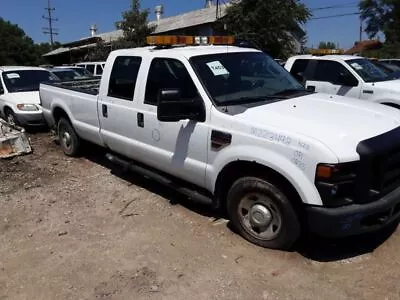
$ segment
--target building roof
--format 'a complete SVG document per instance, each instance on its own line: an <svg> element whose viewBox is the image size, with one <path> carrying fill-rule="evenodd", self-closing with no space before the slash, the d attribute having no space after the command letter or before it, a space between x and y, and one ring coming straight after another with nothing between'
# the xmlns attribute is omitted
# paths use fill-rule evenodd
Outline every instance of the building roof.
<svg viewBox="0 0 400 300"><path fill-rule="evenodd" d="M345 50L345 54L354 54L359 53L365 50L372 49L380 48L382 45L382 43L380 41L376 40L366 40L364 41L356 42L354 46L346 51Z"/></svg>

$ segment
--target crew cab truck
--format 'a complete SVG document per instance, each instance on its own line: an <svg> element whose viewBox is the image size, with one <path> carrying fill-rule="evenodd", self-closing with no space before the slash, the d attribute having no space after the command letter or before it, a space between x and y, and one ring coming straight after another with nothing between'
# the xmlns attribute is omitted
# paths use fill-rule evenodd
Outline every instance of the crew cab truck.
<svg viewBox="0 0 400 300"><path fill-rule="evenodd" d="M215 207L224 209L238 233L251 242L264 247L287 250L296 242L303 228L328 237L346 236L377 230L398 220L400 215L400 115L396 109L349 98L309 92L271 58L258 50L227 45L206 45L162 46L169 41L164 36L157 45L141 48L113 51L109 56L99 85L84 82L41 84L40 93L44 115L48 123L57 128L60 144L66 155L75 156L83 139L109 149L108 159L198 199L212 201Z"/></svg>
<svg viewBox="0 0 400 300"><path fill-rule="evenodd" d="M299 82L303 83L308 90L328 94L345 96L383 104L397 108L400 108L400 81L386 73L368 59L362 57L345 55L330 55L322 56L300 55L289 58L284 66Z"/></svg>
<svg viewBox="0 0 400 300"><path fill-rule="evenodd" d="M16 66L4 66L0 68L0 116L12 125L29 126L41 126L45 125L40 105L39 90L39 86L40 82L55 80L57 79L47 70L43 68Z"/></svg>

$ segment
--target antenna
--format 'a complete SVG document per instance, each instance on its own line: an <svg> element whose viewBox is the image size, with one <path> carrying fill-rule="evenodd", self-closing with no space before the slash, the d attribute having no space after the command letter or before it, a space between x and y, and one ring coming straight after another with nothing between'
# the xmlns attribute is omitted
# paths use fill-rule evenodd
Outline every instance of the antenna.
<svg viewBox="0 0 400 300"><path fill-rule="evenodd" d="M42 18L48 21L48 27L44 27L42 28L44 34L48 34L50 37L50 42L53 49L54 41L54 36L59 34L58 31L60 29L54 28L53 27L53 22L58 21L58 19L57 18L53 18L52 14L55 10L55 8L52 8L51 5L51 0L48 0L48 5L45 9L47 12L47 16L45 15L42 16Z"/></svg>

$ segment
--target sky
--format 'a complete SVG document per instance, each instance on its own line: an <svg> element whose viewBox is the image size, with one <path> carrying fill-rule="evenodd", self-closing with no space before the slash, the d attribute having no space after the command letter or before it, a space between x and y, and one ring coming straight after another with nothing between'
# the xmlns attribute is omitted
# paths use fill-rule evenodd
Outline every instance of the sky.
<svg viewBox="0 0 400 300"><path fill-rule="evenodd" d="M59 29L59 34L55 39L63 43L89 36L89 29L91 24L96 24L98 28L98 33L110 31L115 29L114 23L121 19L121 12L129 8L131 0L50 0L55 8L54 16L59 19L54 26ZM42 17L46 12L47 0L1 0L0 17L20 26L35 42L47 42L50 38L42 33L42 28L48 25ZM310 20L305 27L308 35L308 46L317 47L320 41L333 41L341 48L349 48L353 46L355 41L359 39L359 32L360 22L358 16L347 16L339 18L316 20ZM159 4L164 4L165 16L170 16L204 7L205 0L142 0L141 4L143 8L151 9L150 20L155 19L154 7ZM346 0L302 0L303 3L311 9L342 4L356 3L356 1ZM320 17L348 13L357 12L357 7L348 7L346 8L313 11L314 17Z"/></svg>

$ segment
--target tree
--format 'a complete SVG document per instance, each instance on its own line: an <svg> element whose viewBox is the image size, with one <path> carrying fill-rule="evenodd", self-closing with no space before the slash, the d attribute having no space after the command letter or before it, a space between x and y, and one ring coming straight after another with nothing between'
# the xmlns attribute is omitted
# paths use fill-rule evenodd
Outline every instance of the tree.
<svg viewBox="0 0 400 300"><path fill-rule="evenodd" d="M131 48L144 46L146 43L146 36L150 35L155 28L149 27L148 22L149 10L140 10L140 0L132 0L131 8L128 10L122 13L122 21L116 23L116 26L121 29L122 29L124 34L122 38L113 45L113 48Z"/></svg>
<svg viewBox="0 0 400 300"><path fill-rule="evenodd" d="M264 51L275 57L286 57L294 52L294 43L292 34L299 32L299 25L305 24L311 15L310 11L304 5L295 0L243 0L239 1L231 1L232 5L228 7L226 15L221 22L225 23L229 33L234 35L238 38L248 40Z"/></svg>
<svg viewBox="0 0 400 300"><path fill-rule="evenodd" d="M335 43L331 42L322 42L324 41L320 42L319 47L317 48L322 49L336 49L336 47Z"/></svg>
<svg viewBox="0 0 400 300"><path fill-rule="evenodd" d="M366 21L367 25L365 30L370 38L376 37L379 32L383 32L385 34L386 42L389 44L400 43L400 1L396 0L362 0L359 5L360 7L362 20Z"/></svg>

